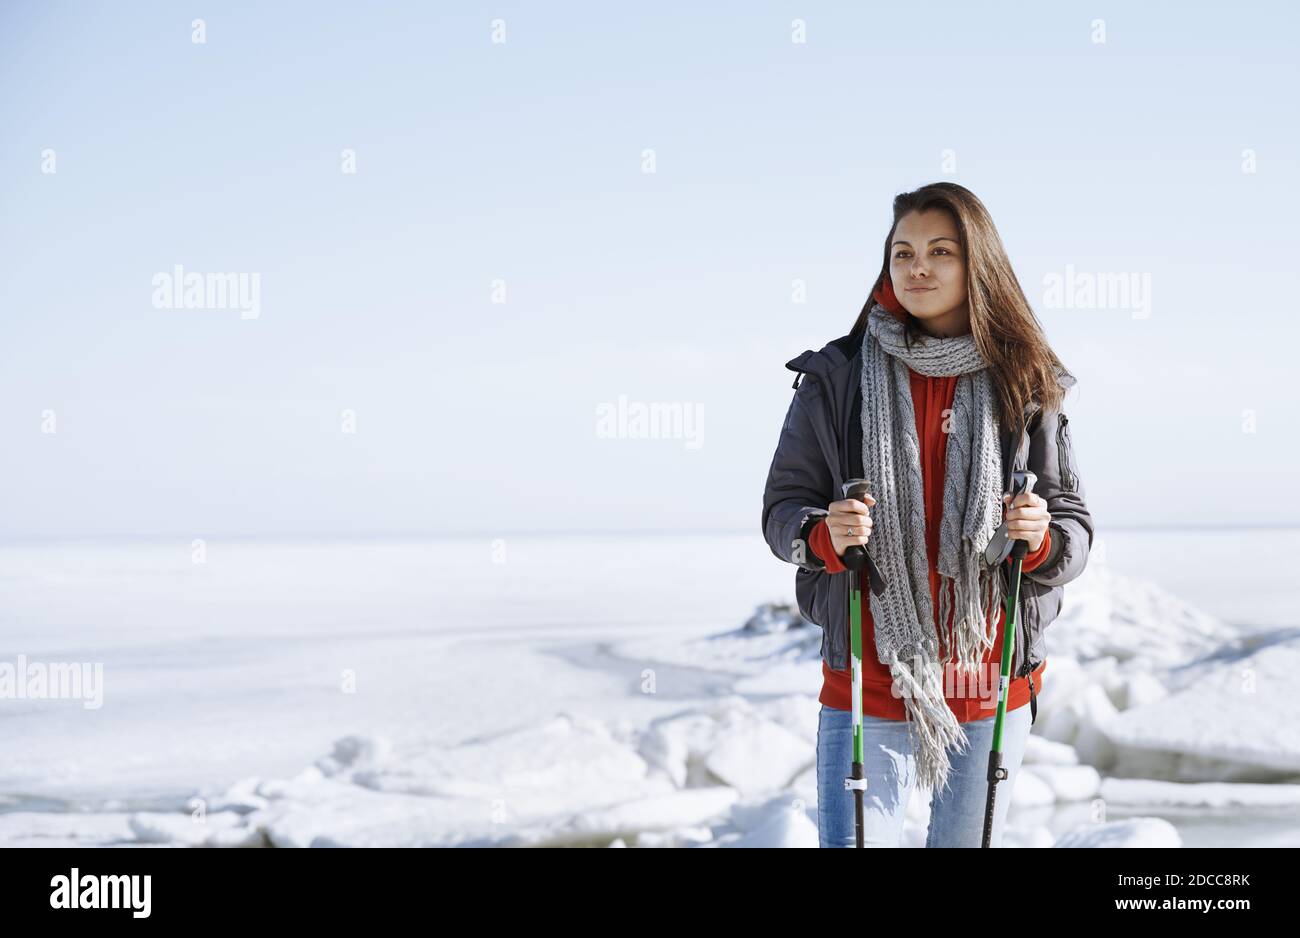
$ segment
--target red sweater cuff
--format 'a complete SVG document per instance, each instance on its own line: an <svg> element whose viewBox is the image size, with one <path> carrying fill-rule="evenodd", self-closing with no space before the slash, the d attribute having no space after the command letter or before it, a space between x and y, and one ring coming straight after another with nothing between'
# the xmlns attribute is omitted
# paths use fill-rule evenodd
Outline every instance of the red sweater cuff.
<svg viewBox="0 0 1300 938"><path fill-rule="evenodd" d="M1050 526L1048 530L1045 534L1039 549L1026 555L1022 562L1021 573L1031 571L1040 565L1047 557L1051 547Z"/></svg>
<svg viewBox="0 0 1300 938"><path fill-rule="evenodd" d="M809 546L818 558L824 562L828 573L844 573L847 569L835 552L826 522L824 518L814 525L809 538Z"/></svg>

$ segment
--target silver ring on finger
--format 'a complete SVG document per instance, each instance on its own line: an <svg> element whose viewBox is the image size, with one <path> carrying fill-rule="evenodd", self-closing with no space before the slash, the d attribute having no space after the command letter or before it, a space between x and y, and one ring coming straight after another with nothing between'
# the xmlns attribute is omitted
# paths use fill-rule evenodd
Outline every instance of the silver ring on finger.
<svg viewBox="0 0 1300 938"><path fill-rule="evenodd" d="M853 534L853 528L848 526L847 531L847 535L852 536Z"/></svg>

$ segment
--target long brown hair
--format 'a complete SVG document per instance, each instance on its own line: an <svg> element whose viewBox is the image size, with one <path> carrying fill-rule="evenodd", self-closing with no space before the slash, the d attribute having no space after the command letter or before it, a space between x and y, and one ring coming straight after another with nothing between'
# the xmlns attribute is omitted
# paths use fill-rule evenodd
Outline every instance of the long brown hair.
<svg viewBox="0 0 1300 938"><path fill-rule="evenodd" d="M879 290L889 295L891 247L899 220L909 212L938 208L947 211L956 223L966 268L968 306L973 339L982 358L990 364L1003 420L1019 424L1025 404L1033 398L1045 409L1060 408L1065 393L1056 376L1059 372L1073 378L1053 351L1022 290L988 210L970 190L951 182L936 182L896 196L893 205L893 223L885 240L882 268L850 333L860 340ZM906 313L906 336L908 344L927 335L916 317Z"/></svg>

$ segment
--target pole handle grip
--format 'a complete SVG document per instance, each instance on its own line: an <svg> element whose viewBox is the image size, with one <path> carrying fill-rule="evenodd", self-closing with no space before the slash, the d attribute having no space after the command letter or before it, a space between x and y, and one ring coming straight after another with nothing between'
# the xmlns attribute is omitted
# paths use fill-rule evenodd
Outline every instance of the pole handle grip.
<svg viewBox="0 0 1300 938"><path fill-rule="evenodd" d="M865 547L858 545L852 545L846 549L841 560L850 571L860 571L864 566L867 570L870 590L878 596L883 596L887 587L887 580L879 570ZM870 494L870 482L866 479L854 478L842 483L843 497L864 500L862 496Z"/></svg>
<svg viewBox="0 0 1300 938"><path fill-rule="evenodd" d="M1009 557L1020 560L1027 554L1027 541L1018 538L1013 539L1008 536L1006 520L994 534L985 550L985 561L988 566L995 567ZM1026 469L1013 472L1011 488L1012 502L1021 493L1032 491L1037 479L1034 473Z"/></svg>

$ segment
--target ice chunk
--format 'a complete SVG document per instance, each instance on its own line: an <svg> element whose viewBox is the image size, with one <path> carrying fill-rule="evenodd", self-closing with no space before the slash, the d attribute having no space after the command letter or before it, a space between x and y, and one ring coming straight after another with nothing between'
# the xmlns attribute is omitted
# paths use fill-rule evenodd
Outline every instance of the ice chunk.
<svg viewBox="0 0 1300 938"><path fill-rule="evenodd" d="M1087 824L1076 827L1059 838L1054 847L1077 848L1170 848L1182 846L1181 838L1172 824L1162 818L1140 817L1098 824Z"/></svg>

